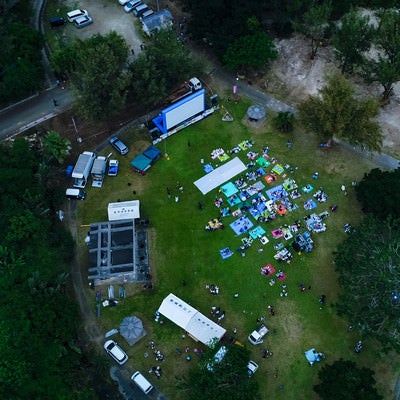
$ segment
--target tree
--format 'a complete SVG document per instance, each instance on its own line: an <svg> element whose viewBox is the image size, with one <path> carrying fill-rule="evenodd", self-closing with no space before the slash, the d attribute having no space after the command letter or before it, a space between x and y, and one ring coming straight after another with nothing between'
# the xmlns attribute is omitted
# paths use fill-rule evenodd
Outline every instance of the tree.
<svg viewBox="0 0 400 400"><path fill-rule="evenodd" d="M310 58L314 59L317 53L319 47L325 35L325 33L329 25L328 23L332 8L330 1L326 0L321 3L315 0L314 0L311 6L303 15L300 22L294 23L295 29L311 39L311 51Z"/></svg>
<svg viewBox="0 0 400 400"><path fill-rule="evenodd" d="M153 38L150 44L146 45L144 50L130 67L130 96L133 101L140 101L141 104L150 105L160 104L160 103L176 85L181 84L192 76L197 74L202 71L202 66L200 62L192 56L188 48L177 41L175 32L171 29L166 29L154 34Z"/></svg>
<svg viewBox="0 0 400 400"><path fill-rule="evenodd" d="M358 367L356 363L352 361L348 361L341 359L329 365L324 365L318 374L320 383L314 386L314 391L319 395L322 400L345 400L349 399L356 400L380 400L384 398L379 395L375 386L376 382L374 378L374 371L368 368L362 367Z"/></svg>
<svg viewBox="0 0 400 400"><path fill-rule="evenodd" d="M273 118L272 123L273 127L277 130L284 133L288 133L293 131L295 118L294 114L289 112L280 112Z"/></svg>
<svg viewBox="0 0 400 400"><path fill-rule="evenodd" d="M223 400L227 399L236 400L244 400L251 399L256 400L260 399L258 388L256 381L248 378L247 370L247 366L249 359L249 351L240 346L234 345L227 345L228 350L221 362L215 364L214 360L215 348L208 349L198 367L190 371L186 388L190 394L189 398L198 399L208 399ZM212 363L212 370L206 367Z"/></svg>
<svg viewBox="0 0 400 400"><path fill-rule="evenodd" d="M400 184L400 169L393 171L383 171L379 169L374 169L367 173L361 181L355 188L357 199L361 203L363 212L372 214L376 217L382 220L386 220L389 216L396 219L400 217L400 210L398 206L400 203L400 193L398 189ZM376 196L378 192L380 196Z"/></svg>
<svg viewBox="0 0 400 400"><path fill-rule="evenodd" d="M63 163L65 158L69 155L71 147L71 143L69 140L62 138L58 132L54 131L49 131L44 139L43 146L45 153L45 155L51 159L55 159L59 164Z"/></svg>
<svg viewBox="0 0 400 400"><path fill-rule="evenodd" d="M231 69L246 69L250 67L263 67L273 60L277 58L277 52L271 38L264 32L260 30L259 21L254 17L248 19L247 24L250 33L240 37L230 44L223 57L224 62L227 67Z"/></svg>
<svg viewBox="0 0 400 400"><path fill-rule="evenodd" d="M186 0L191 10L191 17L189 23L189 32L194 40L199 41L208 45L212 48L217 56L221 59L225 53L229 45L239 38L247 33L246 20L253 15L258 15L260 11L260 3L244 0L206 0L201 2L193 0Z"/></svg>
<svg viewBox="0 0 400 400"><path fill-rule="evenodd" d="M398 267L400 263L399 245L400 241L400 227L399 220L389 220L384 221L368 215L351 236L340 245L335 256L335 263L341 288L337 306L338 313L346 315L354 326L358 328L362 335L370 335L381 342L386 349L393 348L398 351L400 350L400 334L398 323L400 316L400 271Z"/></svg>
<svg viewBox="0 0 400 400"><path fill-rule="evenodd" d="M376 13L380 19L379 25L375 33L374 43L378 51L377 59L368 59L364 68L367 82L378 82L383 86L384 90L382 94L382 98L384 102L388 102L393 91L393 84L400 80L400 15L397 9L387 9Z"/></svg>
<svg viewBox="0 0 400 400"><path fill-rule="evenodd" d="M114 31L105 36L97 34L84 41L78 39L70 45L57 52L52 61L58 74L66 74L70 77L72 89L76 92L75 107L85 117L94 120L106 120L120 111L125 105L126 96L129 77L126 71L126 66L128 54L128 47L124 39Z"/></svg>
<svg viewBox="0 0 400 400"><path fill-rule="evenodd" d="M356 98L354 92L354 87L340 74L336 73L326 77L327 84L319 92L319 96L311 96L299 105L299 120L306 129L318 135L324 141L332 140L334 136L339 139L348 141L350 144L363 146L372 151L380 151L382 144L382 136L380 128L378 124L375 120L379 111L379 106L377 102L370 98L361 100Z"/></svg>
<svg viewBox="0 0 400 400"><path fill-rule="evenodd" d="M373 35L373 29L370 24L370 20L368 15L363 16L357 11L353 9L348 13L344 15L332 38L332 42L336 51L336 57L340 64L342 73L352 73L354 68L362 66L364 62L364 52L368 51L370 48Z"/></svg>
<svg viewBox="0 0 400 400"><path fill-rule="evenodd" d="M27 24L16 22L10 22L11 19L5 18L0 29L0 35L2 38L2 50L0 54L0 104L6 104L32 94L40 88L44 80L43 67L41 61L41 49L43 45L43 40L42 35Z"/></svg>

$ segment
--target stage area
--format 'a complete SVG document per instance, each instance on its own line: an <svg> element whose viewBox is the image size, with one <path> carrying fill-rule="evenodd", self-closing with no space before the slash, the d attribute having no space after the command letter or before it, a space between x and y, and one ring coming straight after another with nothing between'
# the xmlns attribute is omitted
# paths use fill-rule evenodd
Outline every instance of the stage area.
<svg viewBox="0 0 400 400"><path fill-rule="evenodd" d="M246 170L247 168L243 162L237 157L226 163L210 172L193 183L203 194L206 194L213 190L240 173Z"/></svg>

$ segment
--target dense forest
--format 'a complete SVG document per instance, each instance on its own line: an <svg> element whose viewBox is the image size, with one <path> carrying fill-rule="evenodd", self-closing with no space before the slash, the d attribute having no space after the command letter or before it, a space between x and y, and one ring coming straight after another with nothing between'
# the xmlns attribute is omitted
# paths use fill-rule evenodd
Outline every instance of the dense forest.
<svg viewBox="0 0 400 400"><path fill-rule="evenodd" d="M0 349L2 356L0 362L0 398L7 399L93 399L91 386L86 383L90 375L81 371L91 369L95 359L93 355L89 358L87 351L83 352L82 340L78 334L81 323L80 316L72 290L68 273L74 250L74 243L68 230L58 217L57 212L64 197L60 186L63 171L59 167L50 144L53 134L35 143L33 149L25 138L17 139L12 145L0 144L0 157L3 161L0 167L0 291L0 330L1 334Z"/></svg>

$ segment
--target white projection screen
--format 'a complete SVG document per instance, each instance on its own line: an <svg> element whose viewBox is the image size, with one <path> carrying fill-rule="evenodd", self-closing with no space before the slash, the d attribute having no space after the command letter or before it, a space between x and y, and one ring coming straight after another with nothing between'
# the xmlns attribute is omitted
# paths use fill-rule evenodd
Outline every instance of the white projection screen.
<svg viewBox="0 0 400 400"><path fill-rule="evenodd" d="M202 113L205 109L205 93L204 89L203 89L183 99L174 105L168 108L163 111L166 130L169 130L198 114Z"/></svg>

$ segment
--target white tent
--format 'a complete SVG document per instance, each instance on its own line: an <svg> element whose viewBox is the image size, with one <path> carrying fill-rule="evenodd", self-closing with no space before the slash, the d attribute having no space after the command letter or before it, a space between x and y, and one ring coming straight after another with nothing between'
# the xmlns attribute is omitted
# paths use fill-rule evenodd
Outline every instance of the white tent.
<svg viewBox="0 0 400 400"><path fill-rule="evenodd" d="M212 171L196 181L194 183L203 194L206 194L217 187L221 186L224 183L240 173L246 170L247 168L241 160L237 156L235 158Z"/></svg>
<svg viewBox="0 0 400 400"><path fill-rule="evenodd" d="M108 204L108 217L109 221L123 220L140 218L140 204L139 200L130 201L111 203Z"/></svg>
<svg viewBox="0 0 400 400"><path fill-rule="evenodd" d="M160 306L158 312L186 331L190 336L206 345L211 345L217 338L218 342L225 334L226 330L202 314L197 310L173 294L171 292L163 301Z"/></svg>

